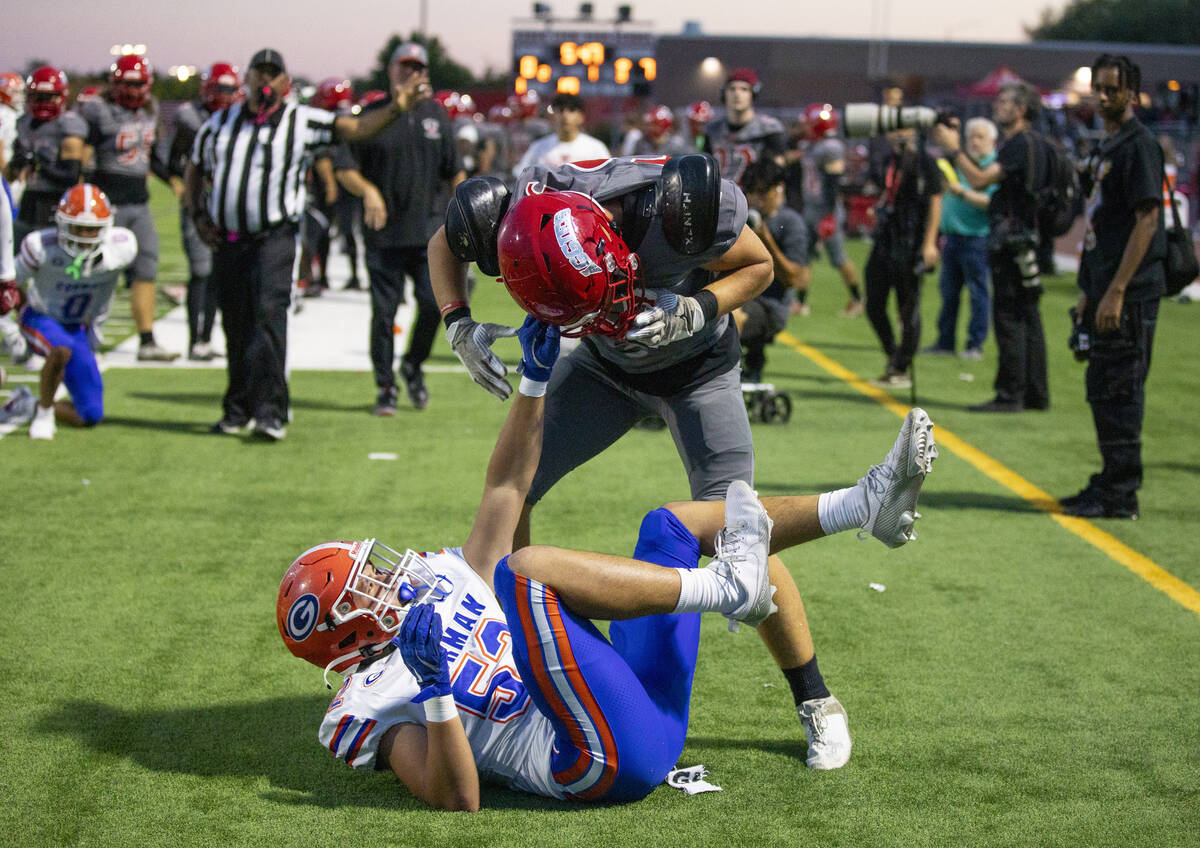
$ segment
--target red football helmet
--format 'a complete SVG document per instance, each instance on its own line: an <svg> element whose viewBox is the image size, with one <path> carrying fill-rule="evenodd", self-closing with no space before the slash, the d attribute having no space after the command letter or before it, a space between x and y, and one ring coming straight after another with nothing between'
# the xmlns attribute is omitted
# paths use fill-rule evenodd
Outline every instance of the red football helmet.
<svg viewBox="0 0 1200 848"><path fill-rule="evenodd" d="M208 112L215 112L228 108L238 100L241 84L238 69L229 63L215 62L201 76L201 99Z"/></svg>
<svg viewBox="0 0 1200 848"><path fill-rule="evenodd" d="M144 56L133 54L119 56L110 69L110 83L108 93L109 98L119 105L131 110L140 109L150 97L150 88L153 78L152 68L149 62Z"/></svg>
<svg viewBox="0 0 1200 848"><path fill-rule="evenodd" d="M687 112L687 117L693 134L697 134L702 131L706 125L714 119L714 113L710 104L706 101L696 101L689 105Z"/></svg>
<svg viewBox="0 0 1200 848"><path fill-rule="evenodd" d="M11 72L0 73L0 103L8 106L19 112L23 111L25 83L18 74Z"/></svg>
<svg viewBox="0 0 1200 848"><path fill-rule="evenodd" d="M363 94L359 99L357 103L351 110L354 114L357 114L367 107L372 104L388 98L389 96L388 92L381 90L370 90Z"/></svg>
<svg viewBox="0 0 1200 848"><path fill-rule="evenodd" d="M802 115L807 137L811 140L816 140L837 135L839 126L839 121L836 109L829 103L815 103L807 106Z"/></svg>
<svg viewBox="0 0 1200 848"><path fill-rule="evenodd" d="M105 194L97 187L87 182L69 188L61 197L55 215L58 233L58 242L64 251L73 256L87 256L99 250L107 232L112 227L113 217L111 207Z"/></svg>
<svg viewBox="0 0 1200 848"><path fill-rule="evenodd" d="M310 104L323 110L339 112L349 111L354 104L354 97L352 83L348 78L330 77L320 82Z"/></svg>
<svg viewBox="0 0 1200 848"><path fill-rule="evenodd" d="M541 105L541 98L537 91L530 89L520 95L510 95L508 99L508 105L515 119L529 119L537 116Z"/></svg>
<svg viewBox="0 0 1200 848"><path fill-rule="evenodd" d="M285 573L278 592L276 617L280 635L291 653L322 668L344 674L362 661L373 657L398 630L408 606L445 595L445 586L420 555L408 549L403 555L373 539L353 542L326 542L301 553Z"/></svg>
<svg viewBox="0 0 1200 848"><path fill-rule="evenodd" d="M561 327L563 336L576 337L592 333L623 338L639 303L639 260L614 230L604 209L589 195L569 191L549 191L520 198L503 218L498 235L499 264L503 282L518 305L536 318Z"/></svg>
<svg viewBox="0 0 1200 848"><path fill-rule="evenodd" d="M643 122L646 134L651 140L656 141L670 133L675 125L674 113L667 105L658 105L647 110L643 116Z"/></svg>
<svg viewBox="0 0 1200 848"><path fill-rule="evenodd" d="M43 66L32 72L26 81L28 107L31 115L38 120L49 120L58 116L63 110L68 84L67 75L59 69L49 66Z"/></svg>

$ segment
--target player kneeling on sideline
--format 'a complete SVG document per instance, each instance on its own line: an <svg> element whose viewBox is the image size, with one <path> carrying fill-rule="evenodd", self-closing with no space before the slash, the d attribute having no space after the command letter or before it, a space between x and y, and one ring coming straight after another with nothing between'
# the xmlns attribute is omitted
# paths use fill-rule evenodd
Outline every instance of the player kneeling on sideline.
<svg viewBox="0 0 1200 848"><path fill-rule="evenodd" d="M56 214L57 227L34 231L24 238L16 259L16 285L24 289L29 304L20 312L20 330L32 349L43 357L38 399L24 386L18 388L0 412L0 422L29 423L32 439L53 439L57 420L74 426L92 426L103 418L103 385L92 345L94 323L106 315L120 274L137 256L137 240L130 230L112 226L113 214L105 194L91 184L79 184L71 188L61 197ZM64 382L72 400L54 403L54 395ZM0 290L0 305L7 298L16 298L15 286Z"/></svg>
<svg viewBox="0 0 1200 848"><path fill-rule="evenodd" d="M312 547L291 564L280 586L275 619L290 652L330 671L349 672L321 722L320 741L335 757L364 770L390 768L417 797L438 808L475 811L480 805L480 778L551 798L585 801L635 801L648 795L675 766L684 746L701 611L758 626L775 610L767 562L769 554L841 530L861 527L883 538L911 534L917 497L936 452L928 415L912 409L889 456L854 487L817 496L770 497L761 502L743 480L730 483L725 501L675 503L653 511L643 520L633 559L535 545L512 553L513 535L540 455L545 391L558 352L558 330L529 318L520 330L522 383L488 463L482 500L464 545L431 553L399 552L375 541L332 542ZM613 621L606 639L589 619ZM697 568L701 554L716 557L706 568Z"/></svg>

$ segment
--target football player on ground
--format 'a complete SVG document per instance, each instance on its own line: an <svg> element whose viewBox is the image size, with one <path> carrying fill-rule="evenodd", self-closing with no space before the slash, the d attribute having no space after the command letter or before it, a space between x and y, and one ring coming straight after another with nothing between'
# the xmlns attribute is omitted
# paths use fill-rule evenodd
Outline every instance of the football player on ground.
<svg viewBox="0 0 1200 848"><path fill-rule="evenodd" d="M754 108L754 103L761 90L761 84L755 70L739 67L729 74L722 92L726 116L707 125L703 151L716 156L723 177L740 184L741 176L748 165L765 158L774 159L782 164L786 146L786 131L780 121L768 115L758 114Z"/></svg>
<svg viewBox="0 0 1200 848"><path fill-rule="evenodd" d="M27 80L26 113L17 120L17 138L6 176L10 182L24 182L25 190L14 227L15 240L18 245L28 233L53 224L57 204L64 191L79 181L88 126L77 114L65 109L68 82L66 74L52 66L42 66L35 70Z"/></svg>
<svg viewBox="0 0 1200 848"><path fill-rule="evenodd" d="M840 274L848 290L850 298L842 314L848 318L863 314L863 302L856 267L846 254L844 237L845 211L841 190L841 182L846 169L845 143L837 137L839 126L837 112L831 104L809 104L804 113L804 123L808 144L803 154L803 210L813 239L810 246L815 261L817 243L824 246L830 263Z"/></svg>
<svg viewBox="0 0 1200 848"><path fill-rule="evenodd" d="M152 171L166 182L170 179L165 162L155 155L160 126L157 104L150 94L153 73L149 61L143 56L130 54L118 57L111 67L108 87L104 96L78 104L77 108L88 127L87 142L95 151L94 182L109 198L116 208L114 223L135 233L139 253L129 272L130 306L140 339L138 361L172 362L180 354L164 350L154 340L155 296L159 248L158 234L149 205L148 175Z"/></svg>
<svg viewBox="0 0 1200 848"><path fill-rule="evenodd" d="M443 810L477 810L481 803L480 782L487 781L556 799L607 802L639 801L663 781L683 751L702 612L719 612L732 621L757 626L775 609L767 555L857 524L844 513L842 524L829 529L817 520L822 500L866 503L874 497L868 484L819 496L758 498L745 481L734 481L722 500L668 504L644 517L632 558L547 547L512 548L512 540L540 454L544 394L557 356L558 329L530 319L520 328L522 382L488 463L482 500L464 544L428 553L400 552L373 540L317 544L294 561L280 584L275 623L292 654L346 677L322 719L318 738L333 756L361 770L389 769L421 800ZM910 514L936 451L927 414L913 409L886 461L867 475L883 487L878 516ZM612 620L607 639L591 619ZM715 557L705 568L697 568L700 555Z"/></svg>
<svg viewBox="0 0 1200 848"><path fill-rule="evenodd" d="M119 276L137 257L137 239L130 230L113 226L114 217L106 196L97 187L86 183L72 187L63 195L56 213L57 228L34 231L23 240L15 265L16 286L22 288L29 302L20 315L22 333L33 350L44 357L37 399L24 385L19 387L0 412L0 421L19 424L30 422L30 438L48 440L54 437L57 421L73 426L93 426L103 418L103 386L92 343L94 324L106 315ZM0 287L0 309L16 297L14 287ZM54 403L54 397L59 385L65 383L72 400Z"/></svg>
<svg viewBox="0 0 1200 848"><path fill-rule="evenodd" d="M167 169L170 185L177 199L181 199L185 189L184 177L196 134L205 121L213 114L232 105L241 95L239 73L230 63L218 62L212 64L201 76L200 99L183 103L177 111L167 159ZM180 206L180 228L182 244L189 263L189 278L187 288L187 307L189 330L189 360L210 361L216 356L211 346L211 336L217 310L216 290L211 284L212 250L199 236L193 218Z"/></svg>
<svg viewBox="0 0 1200 848"><path fill-rule="evenodd" d="M447 211L446 224L428 243L431 276L453 349L477 383L503 400L511 391L504 366L490 348L496 337L511 334L513 329L472 320L465 281L465 264L474 260L488 276L500 276L517 302L532 315L564 327L564 334L583 339L556 371L548 404L545 444L518 531L517 546L529 543L529 519L536 503L563 476L609 447L646 415L658 415L666 422L686 471L693 500L719 500L733 480L753 481L754 446L739 379L740 344L729 314L762 292L772 280L772 257L748 227L746 198L731 180L721 180L713 157L694 154L667 159L629 158L529 169L522 174L511 198L501 182L480 177L460 184ZM849 759L851 745L843 708L822 680L800 593L781 559L771 557L771 578L780 588L779 611L759 631L787 679L810 746L807 761L814 768L838 768ZM890 547L905 543L906 536L882 538Z"/></svg>

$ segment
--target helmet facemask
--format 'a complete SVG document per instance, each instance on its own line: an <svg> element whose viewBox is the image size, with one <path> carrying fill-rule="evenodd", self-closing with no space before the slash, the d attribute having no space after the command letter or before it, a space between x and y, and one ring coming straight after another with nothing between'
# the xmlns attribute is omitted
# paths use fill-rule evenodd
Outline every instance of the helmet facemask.
<svg viewBox="0 0 1200 848"><path fill-rule="evenodd" d="M384 632L390 636L397 631L407 609L428 599L440 590L440 579L428 566L420 555L410 549L402 555L383 544L371 539L358 543L358 550L354 552L354 566L344 589L335 602L329 614L334 626L339 626L357 617L367 615L373 617Z"/></svg>

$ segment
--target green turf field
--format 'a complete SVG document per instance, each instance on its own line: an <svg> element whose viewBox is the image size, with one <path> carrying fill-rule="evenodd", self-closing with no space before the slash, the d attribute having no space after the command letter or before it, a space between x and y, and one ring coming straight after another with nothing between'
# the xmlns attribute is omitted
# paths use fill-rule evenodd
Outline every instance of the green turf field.
<svg viewBox="0 0 1200 848"><path fill-rule="evenodd" d="M295 419L284 442L265 444L208 435L224 386L223 372L172 369L107 371L107 421L90 432L61 429L52 443L33 443L20 431L0 439L0 474L6 485L0 547L0 590L9 603L0 632L0 796L0 843L16 846L290 845L529 846L1062 845L1196 846L1200 835L1200 616L944 447L922 497L920 540L894 552L848 532L784 554L806 600L825 679L849 710L855 755L841 771L816 774L803 768L803 737L786 685L753 632L730 635L719 616L705 621L685 764L704 763L724 792L690 797L664 786L637 806L581 808L487 788L479 815L430 812L387 775L354 773L318 746L315 731L329 697L318 670L289 657L272 620L278 581L293 556L320 540L371 536L418 550L462 541L473 515L489 450L506 408L459 373L429 374L430 408L384 420L368 415L374 389L364 361L362 373L294 373ZM1076 492L1098 461L1081 374L1065 347L1072 280L1051 279L1043 307L1051 353L1051 412L991 417L972 416L963 406L988 398L996 354L990 338L983 362L921 358L917 395L938 426L1053 496ZM1200 588L1193 532L1200 467L1192 424L1200 415L1193 351L1197 308L1164 302L1149 391L1141 522L1094 525L1191 587ZM851 483L887 453L901 419L788 346L776 344L766 373L796 401L790 424L755 426L759 493L814 492ZM686 482L667 434L636 431L552 490L535 515L536 540L629 554L641 514L662 502L687 496ZM817 266L812 317L792 320L792 335L863 378L878 376L884 361L866 321L836 318L845 296L827 264ZM158 191L166 281L184 279L171 204ZM475 313L510 322L519 316L499 286L483 281ZM923 313L931 328L939 300L930 278ZM367 460L372 451L395 451L397 462ZM515 362L516 340L503 340L500 354ZM440 340L434 362L455 362Z"/></svg>

